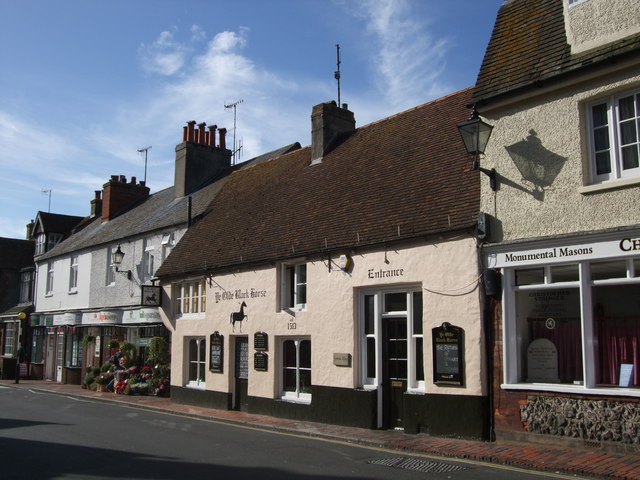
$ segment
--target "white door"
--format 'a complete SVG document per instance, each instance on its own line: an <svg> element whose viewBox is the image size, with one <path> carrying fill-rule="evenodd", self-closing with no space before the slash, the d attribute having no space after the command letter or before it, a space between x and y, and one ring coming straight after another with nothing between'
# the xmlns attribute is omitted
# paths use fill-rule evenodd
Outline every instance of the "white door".
<svg viewBox="0 0 640 480"><path fill-rule="evenodd" d="M57 333L56 363L56 382L62 382L62 376L64 363L65 341L65 336L64 332Z"/></svg>

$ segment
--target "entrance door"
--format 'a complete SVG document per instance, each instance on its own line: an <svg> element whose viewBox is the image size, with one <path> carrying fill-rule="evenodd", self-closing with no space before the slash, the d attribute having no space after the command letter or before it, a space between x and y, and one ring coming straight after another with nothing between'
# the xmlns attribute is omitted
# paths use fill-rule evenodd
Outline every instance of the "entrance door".
<svg viewBox="0 0 640 480"><path fill-rule="evenodd" d="M233 396L233 410L248 411L248 378L249 356L248 337L244 336L242 337L235 337L235 362L234 372L235 382Z"/></svg>
<svg viewBox="0 0 640 480"><path fill-rule="evenodd" d="M56 356L56 342L57 334L47 334L46 338L47 340L46 349L45 372L45 379L51 381L55 380L56 372L56 364L55 360Z"/></svg>
<svg viewBox="0 0 640 480"><path fill-rule="evenodd" d="M55 336L57 337L56 356L56 382L62 382L63 371L65 351L65 336L64 332L60 332Z"/></svg>
<svg viewBox="0 0 640 480"><path fill-rule="evenodd" d="M408 368L407 355L407 317L387 317L382 320L383 331L382 352L382 369L383 425L388 428L403 428L403 396L407 389Z"/></svg>

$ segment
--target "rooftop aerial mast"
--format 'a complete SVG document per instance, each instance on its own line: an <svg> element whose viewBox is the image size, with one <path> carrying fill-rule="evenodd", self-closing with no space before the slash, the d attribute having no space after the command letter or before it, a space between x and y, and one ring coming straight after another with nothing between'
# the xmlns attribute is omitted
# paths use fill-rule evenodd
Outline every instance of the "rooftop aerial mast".
<svg viewBox="0 0 640 480"><path fill-rule="evenodd" d="M225 104L224 107L226 109L233 108L234 115L233 132L233 154L232 152L233 159L232 164L236 164L237 161L236 154L239 153L242 148L241 141L240 139L240 145L237 145L236 140L236 114L237 106L244 101L241 99L237 101L229 104Z"/></svg>
<svg viewBox="0 0 640 480"><path fill-rule="evenodd" d="M336 43L337 65L337 69L334 74L334 78L337 80L338 100L338 105L340 108L341 104L340 83L341 74L340 73L340 63L341 65L340 56L340 45Z"/></svg>

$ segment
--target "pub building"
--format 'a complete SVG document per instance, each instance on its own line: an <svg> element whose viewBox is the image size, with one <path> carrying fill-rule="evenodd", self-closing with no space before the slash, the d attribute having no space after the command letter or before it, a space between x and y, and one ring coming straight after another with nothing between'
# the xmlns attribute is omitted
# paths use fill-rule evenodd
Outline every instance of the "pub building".
<svg viewBox="0 0 640 480"><path fill-rule="evenodd" d="M479 176L467 169L469 159L456 126L469 115L470 88L356 129L354 113L330 101L312 108L312 145L233 173L208 208L207 215L189 229L157 272L163 289L162 316L172 338L171 402L368 428L399 428L407 432L481 439L487 438L488 419L486 347L483 320L484 291L481 281L476 229L479 195Z"/></svg>

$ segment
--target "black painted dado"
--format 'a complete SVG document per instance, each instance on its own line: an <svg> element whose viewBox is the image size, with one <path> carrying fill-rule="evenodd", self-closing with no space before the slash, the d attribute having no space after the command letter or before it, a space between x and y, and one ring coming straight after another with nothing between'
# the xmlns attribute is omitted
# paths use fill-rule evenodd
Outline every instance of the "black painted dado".
<svg viewBox="0 0 640 480"><path fill-rule="evenodd" d="M312 403L308 405L289 402L278 399L270 399L259 397L249 397L249 412L285 418L364 428L375 428L376 414L376 392L332 387L312 386Z"/></svg>
<svg viewBox="0 0 640 480"><path fill-rule="evenodd" d="M171 386L171 402L179 404L184 404L207 408L227 410L231 409L231 400L232 398L230 393L194 389L181 387Z"/></svg>
<svg viewBox="0 0 640 480"><path fill-rule="evenodd" d="M405 433L424 433L435 436L464 438L484 440L488 439L488 397L478 396L452 395L438 395L404 394L404 410L405 416L404 423Z"/></svg>

